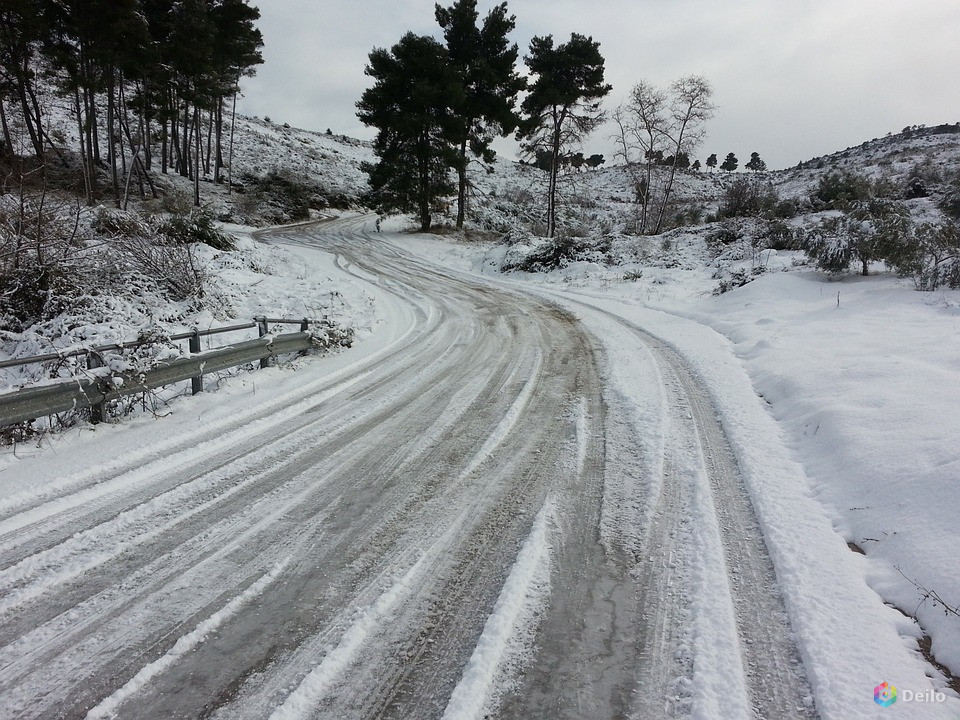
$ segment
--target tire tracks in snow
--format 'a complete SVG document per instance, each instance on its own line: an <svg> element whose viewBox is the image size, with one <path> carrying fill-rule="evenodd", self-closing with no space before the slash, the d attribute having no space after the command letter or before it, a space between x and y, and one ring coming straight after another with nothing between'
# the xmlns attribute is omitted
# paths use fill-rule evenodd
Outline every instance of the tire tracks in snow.
<svg viewBox="0 0 960 720"><path fill-rule="evenodd" d="M812 696L763 535L715 407L707 392L675 349L637 325L584 300L570 301L629 330L655 363L663 391L666 422L660 490L642 548L641 561L634 573L639 585L644 623L637 692L639 696L630 713L634 716L675 716L693 712L697 717L748 716L759 718L815 718ZM686 632L676 632L684 624Z"/></svg>

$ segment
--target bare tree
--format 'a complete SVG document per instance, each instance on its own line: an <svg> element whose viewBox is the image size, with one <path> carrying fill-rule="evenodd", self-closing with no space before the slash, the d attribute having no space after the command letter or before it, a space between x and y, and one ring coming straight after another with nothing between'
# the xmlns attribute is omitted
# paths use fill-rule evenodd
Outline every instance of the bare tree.
<svg viewBox="0 0 960 720"><path fill-rule="evenodd" d="M662 200L654 233L658 234L661 230L669 197L673 187L678 161L682 152L692 156L694 149L705 139L705 123L714 116L715 106L712 102L713 90L708 80L702 76L692 75L678 79L671 87L670 121L667 133L674 146L673 161Z"/></svg>
<svg viewBox="0 0 960 720"><path fill-rule="evenodd" d="M633 87L626 105L622 105L615 110L614 119L619 128L620 133L616 140L619 154L631 172L641 205L641 212L639 233L646 233L653 182L653 168L656 163L656 153L667 138L667 121L668 99L666 93L643 79ZM638 151L642 152L645 173L642 179L635 170L639 161L633 154Z"/></svg>
<svg viewBox="0 0 960 720"><path fill-rule="evenodd" d="M636 167L641 154L644 162L645 176L641 178L634 176L641 205L640 233L658 234L662 230L677 171L685 157L689 158L705 136L705 124L714 115L715 107L712 102L713 91L708 81L701 76L691 75L679 79L670 86L669 91L664 91L645 80L638 82L631 91L628 101L617 109L613 117L619 128L619 135L615 137L618 147L618 154L629 167ZM669 171L658 198L654 191L655 179L654 166L660 163L665 154ZM650 207L653 201L659 201L655 219Z"/></svg>

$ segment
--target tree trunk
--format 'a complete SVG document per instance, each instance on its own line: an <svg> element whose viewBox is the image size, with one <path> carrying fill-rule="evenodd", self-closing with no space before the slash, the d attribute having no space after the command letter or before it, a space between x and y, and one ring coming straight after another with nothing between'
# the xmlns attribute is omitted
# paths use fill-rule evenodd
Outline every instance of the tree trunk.
<svg viewBox="0 0 960 720"><path fill-rule="evenodd" d="M92 114L92 108L91 91L86 87L82 87L82 95L84 118L83 132L85 133L87 141L87 152L88 162L90 166L91 180L91 185L96 189L96 164L98 157L98 152L94 146L95 140L93 124L94 124L94 117Z"/></svg>
<svg viewBox="0 0 960 720"><path fill-rule="evenodd" d="M681 126L675 143L674 158L671 168L667 184L664 190L664 195L660 206L656 228L654 234L660 234L667 206L674 182L677 167L677 163L683 146L683 140L687 124L686 119Z"/></svg>
<svg viewBox="0 0 960 720"><path fill-rule="evenodd" d="M222 115L223 107L223 98L217 98L216 102L215 111L216 115L215 119L214 182L219 185L222 181L222 170L223 166L222 149L222 125L223 119Z"/></svg>
<svg viewBox="0 0 960 720"><path fill-rule="evenodd" d="M119 209L121 206L121 201L120 188L117 168L115 130L115 114L114 79L111 71L111 76L108 81L106 89L107 97L107 131L108 137L107 148L115 206Z"/></svg>
<svg viewBox="0 0 960 720"><path fill-rule="evenodd" d="M180 135L180 127L179 114L174 103L170 118L171 137L170 135L170 156L169 163L175 172L182 174L182 167L183 159L181 154Z"/></svg>
<svg viewBox="0 0 960 720"><path fill-rule="evenodd" d="M148 100L149 82L144 80L142 86L138 84L140 91L140 96L142 101L138 123L138 127L141 134L141 145L143 148L143 164L146 170L152 169L152 128L151 117Z"/></svg>
<svg viewBox="0 0 960 720"><path fill-rule="evenodd" d="M88 82L85 88L85 93L87 100L87 116L88 130L90 134L89 139L89 143L93 153L93 159L97 166L101 164L101 156L99 140L99 131L97 119L98 115L96 103L96 92L92 84ZM94 77L89 60L85 60L84 64L86 69L85 78L89 80L90 78Z"/></svg>
<svg viewBox="0 0 960 720"><path fill-rule="evenodd" d="M2 98L0 98L0 125L2 125L3 138L0 147L0 156L7 156L11 157L15 154L4 105Z"/></svg>
<svg viewBox="0 0 960 720"><path fill-rule="evenodd" d="M201 137L200 133L201 125L201 117L199 105L195 105L194 114L195 153L193 170L194 180L194 207L200 207L200 173Z"/></svg>
<svg viewBox="0 0 960 720"><path fill-rule="evenodd" d="M166 175L168 171L168 135L167 120L164 119L161 123L161 172Z"/></svg>
<svg viewBox="0 0 960 720"><path fill-rule="evenodd" d="M78 132L80 147L80 153L83 169L83 174L85 189L85 199L88 206L93 206L93 187L91 177L92 173L85 141L85 137L82 108L79 90L74 87L74 103L78 126Z"/></svg>
<svg viewBox="0 0 960 720"><path fill-rule="evenodd" d="M418 183L418 202L421 225L421 231L426 233L430 230L432 221L430 210L430 156L429 141L426 137L419 138L418 157L419 174Z"/></svg>
<svg viewBox="0 0 960 720"><path fill-rule="evenodd" d="M548 228L548 232L547 237L552 239L555 235L556 229L556 201L558 174L560 161L561 137L561 125L562 119L555 120L551 152L552 156L549 177L547 218Z"/></svg>
<svg viewBox="0 0 960 720"><path fill-rule="evenodd" d="M231 115L231 124L228 155L228 163L227 167L228 173L228 194L232 193L232 163L234 143L236 110L236 104L239 87L239 74L236 83L235 82L233 97Z"/></svg>
<svg viewBox="0 0 960 720"><path fill-rule="evenodd" d="M191 155L191 133L194 129L190 127L190 113L189 102L184 102L183 125L183 131L181 140L182 144L182 159L181 163L180 174L184 177L190 178L193 165Z"/></svg>
<svg viewBox="0 0 960 720"><path fill-rule="evenodd" d="M207 134L206 143L206 151L204 157L204 174L208 176L211 172L212 141L214 118L214 112L212 109L208 114Z"/></svg>
<svg viewBox="0 0 960 720"><path fill-rule="evenodd" d="M458 180L458 207L456 223L457 229L462 229L464 225L467 187L467 140L465 136L461 143L459 151Z"/></svg>
<svg viewBox="0 0 960 720"><path fill-rule="evenodd" d="M130 166L129 173L125 171L127 177L123 203L124 209L126 209L131 174L136 172L141 199L146 199L144 180L145 178L151 188L154 199L158 198L156 190L149 176L149 171L140 155L146 156L149 145L149 135L142 135L140 146L135 146L130 127L128 114L121 115L121 129L128 142L133 157ZM122 105L126 107L125 98ZM143 128L141 119L141 133Z"/></svg>
<svg viewBox="0 0 960 720"><path fill-rule="evenodd" d="M21 105L24 122L27 128L34 150L38 163L42 164L44 159L44 150L41 136L34 124L34 118L27 95L26 80L17 83L18 96ZM26 68L23 76L26 77Z"/></svg>

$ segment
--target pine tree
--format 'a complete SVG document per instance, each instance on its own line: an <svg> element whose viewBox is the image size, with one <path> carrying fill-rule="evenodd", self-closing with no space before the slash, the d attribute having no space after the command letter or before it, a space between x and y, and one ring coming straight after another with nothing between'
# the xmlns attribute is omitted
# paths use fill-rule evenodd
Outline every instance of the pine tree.
<svg viewBox="0 0 960 720"><path fill-rule="evenodd" d="M524 149L532 154L539 150L549 151L552 160L549 173L547 212L547 237L554 237L556 229L557 180L561 156L604 121L605 115L600 109L599 101L613 88L604 82L604 60L599 51L599 43L588 37L573 33L567 43L555 46L553 36L535 37L531 40L530 53L524 59L529 71L536 78L522 104L525 118L518 132L518 139L525 139Z"/></svg>
<svg viewBox="0 0 960 720"><path fill-rule="evenodd" d="M745 166L746 169L756 172L761 172L766 170L766 165L757 152L753 152L749 161Z"/></svg>
<svg viewBox="0 0 960 720"><path fill-rule="evenodd" d="M255 67L263 63L263 57L260 51L263 45L262 33L253 25L260 16L259 10L246 4L246 0L221 0L211 10L211 18L214 29L214 42L212 56L212 67L215 74L215 95L211 123L215 131L214 166L214 181L220 183L223 164L222 147L223 112L224 99L229 95L235 96L238 91L240 77L251 76L255 73Z"/></svg>
<svg viewBox="0 0 960 720"><path fill-rule="evenodd" d="M738 166L738 160L733 152L729 152L724 161L720 166L720 169L725 171L732 172L736 170Z"/></svg>
<svg viewBox="0 0 960 720"><path fill-rule="evenodd" d="M507 3L502 3L490 11L479 27L475 0L459 0L448 9L435 5L436 20L443 30L448 56L461 84L460 105L451 109L457 121L451 141L457 151L456 169L458 174L457 227L462 228L465 216L467 184L468 153L490 164L496 155L490 146L496 134L503 136L513 132L519 121L514 109L517 95L527 84L514 70L519 51L515 44L510 45L507 36L515 27L515 16L507 16Z"/></svg>
<svg viewBox="0 0 960 720"><path fill-rule="evenodd" d="M712 153L706 160L706 166L712 170L716 168L718 160L716 153Z"/></svg>
<svg viewBox="0 0 960 720"><path fill-rule="evenodd" d="M586 163L588 167L595 169L601 165L605 163L605 157L601 154L592 154L586 159Z"/></svg>
<svg viewBox="0 0 960 720"><path fill-rule="evenodd" d="M378 129L374 150L379 159L376 163L364 163L362 167L369 177L373 202L379 212L413 212L418 215L422 232L430 231L433 213L440 208L442 198L454 191L447 171L458 162L448 143L460 124L450 107L460 107L462 87L445 48L433 38L407 33L391 50L373 49L365 73L374 79L374 85L366 90L357 104L359 120Z"/></svg>
<svg viewBox="0 0 960 720"><path fill-rule="evenodd" d="M36 73L34 69L34 61L38 46L48 31L38 0L4 0L0 10L0 123L3 135L0 145L0 156L14 155L16 151L3 102L9 99L12 105L18 107L30 139L37 162L42 167L44 162L45 148L43 125L43 114L40 109L35 88Z"/></svg>

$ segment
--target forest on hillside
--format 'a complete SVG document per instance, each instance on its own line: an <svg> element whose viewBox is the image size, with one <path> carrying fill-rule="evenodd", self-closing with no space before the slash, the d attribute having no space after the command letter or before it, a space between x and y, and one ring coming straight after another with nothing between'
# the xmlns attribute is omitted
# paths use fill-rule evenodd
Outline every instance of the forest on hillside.
<svg viewBox="0 0 960 720"><path fill-rule="evenodd" d="M236 98L240 79L262 63L262 35L255 25L260 11L242 0L6 0L0 12L0 162L14 169L13 177L45 176L52 172L51 160L59 160L61 167L69 165L63 137L49 124L50 109L44 106L45 91L51 87L69 106L76 131L76 156L80 170L73 181L88 205L109 197L118 208L125 205L132 183L142 195L156 192L150 173L173 171L194 181L194 204L199 205L199 179L203 173L221 183L229 154L229 131L224 122L225 105Z"/></svg>

